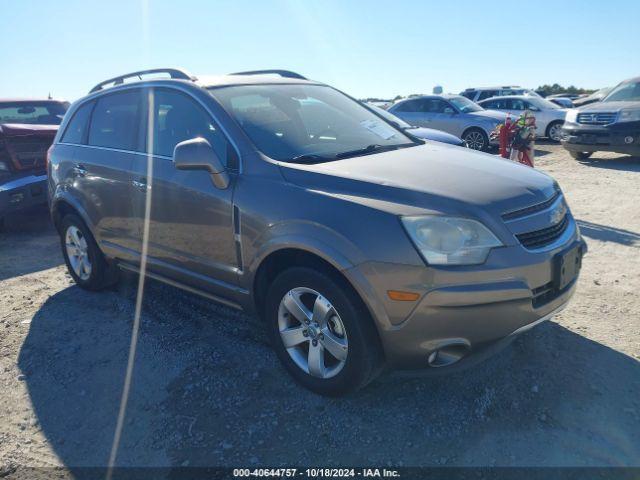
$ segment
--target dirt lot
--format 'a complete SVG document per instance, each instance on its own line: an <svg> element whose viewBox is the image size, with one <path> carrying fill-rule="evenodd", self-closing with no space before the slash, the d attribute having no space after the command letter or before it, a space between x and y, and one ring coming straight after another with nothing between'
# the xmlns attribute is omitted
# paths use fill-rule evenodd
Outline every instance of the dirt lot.
<svg viewBox="0 0 640 480"><path fill-rule="evenodd" d="M255 319L155 282L148 282L132 388L117 464L122 465L379 465L640 466L640 159L602 154L580 164L555 145L539 145L538 166L559 180L590 247L574 301L560 316L526 334L501 353L470 370L449 376L424 379L387 375L359 393L344 399L324 399L295 386L279 365ZM74 285L64 269L57 239L44 214L12 226L0 238L0 473L28 466L105 466L112 444L126 364L134 310L135 284L130 280L109 293L87 293Z"/></svg>

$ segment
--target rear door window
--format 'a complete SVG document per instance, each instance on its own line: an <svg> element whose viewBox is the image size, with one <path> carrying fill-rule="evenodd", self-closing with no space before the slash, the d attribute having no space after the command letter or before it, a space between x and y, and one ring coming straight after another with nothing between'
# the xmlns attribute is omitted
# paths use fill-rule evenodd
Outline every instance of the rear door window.
<svg viewBox="0 0 640 480"><path fill-rule="evenodd" d="M402 103L394 110L400 112L415 113L420 112L424 112L424 101L420 99L413 100L409 100Z"/></svg>
<svg viewBox="0 0 640 480"><path fill-rule="evenodd" d="M98 99L92 115L88 139L88 145L132 151L141 151L139 137L141 118L141 93L139 88L125 91L109 94Z"/></svg>
<svg viewBox="0 0 640 480"><path fill-rule="evenodd" d="M86 143L86 135L88 128L90 116L94 105L93 100L84 104L77 109L69 123L65 131L61 141L66 143L77 144L82 144Z"/></svg>

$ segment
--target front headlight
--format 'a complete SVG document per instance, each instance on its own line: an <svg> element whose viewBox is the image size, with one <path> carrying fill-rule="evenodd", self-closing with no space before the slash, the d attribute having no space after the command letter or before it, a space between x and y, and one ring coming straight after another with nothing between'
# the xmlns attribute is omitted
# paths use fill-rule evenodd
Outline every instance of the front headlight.
<svg viewBox="0 0 640 480"><path fill-rule="evenodd" d="M640 121L640 109L624 109L619 112L618 121L621 122Z"/></svg>
<svg viewBox="0 0 640 480"><path fill-rule="evenodd" d="M577 117L579 112L578 109L570 109L566 112L565 121L567 122L576 123L577 121Z"/></svg>
<svg viewBox="0 0 640 480"><path fill-rule="evenodd" d="M414 244L428 263L434 265L472 265L484 263L491 248L503 245L492 232L480 222L470 219L440 216L413 216L411 217L402 217L402 222Z"/></svg>

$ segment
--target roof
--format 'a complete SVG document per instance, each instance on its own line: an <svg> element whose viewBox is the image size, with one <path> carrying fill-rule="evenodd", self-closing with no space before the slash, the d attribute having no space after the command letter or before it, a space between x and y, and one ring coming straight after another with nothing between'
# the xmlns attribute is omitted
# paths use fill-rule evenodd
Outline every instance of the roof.
<svg viewBox="0 0 640 480"><path fill-rule="evenodd" d="M13 102L13 103L18 102L26 102L24 103L33 102L48 102L63 103L66 101L61 99L41 98L0 98L0 103Z"/></svg>
<svg viewBox="0 0 640 480"><path fill-rule="evenodd" d="M192 83L204 87L228 86L233 85L278 84L293 84L297 83L304 84L315 83L308 80L303 76L295 72L279 69L258 70L233 73L225 75L198 77L192 75L184 70L176 68L156 68L132 72L102 81L92 88L89 93L99 92L108 88L120 86L128 83L164 80L171 80ZM159 74L166 75L170 78L147 78L148 75L157 75ZM135 82L124 81L132 78Z"/></svg>

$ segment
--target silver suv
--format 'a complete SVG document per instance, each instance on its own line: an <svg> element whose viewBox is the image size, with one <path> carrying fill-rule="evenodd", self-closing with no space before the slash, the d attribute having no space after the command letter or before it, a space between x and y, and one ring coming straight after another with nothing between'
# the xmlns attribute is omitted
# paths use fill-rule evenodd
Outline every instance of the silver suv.
<svg viewBox="0 0 640 480"><path fill-rule="evenodd" d="M199 80L177 69L137 72L103 82L69 109L49 153L48 174L50 207L69 272L80 287L96 291L116 281L119 268L134 271L240 309L259 314L279 359L297 382L321 394L339 395L368 384L385 365L396 368L450 369L481 357L488 347L536 325L564 307L574 291L585 245L558 185L544 173L499 158L447 145L422 142L335 89L288 71L249 72ZM171 78L154 80L151 75L163 73Z"/></svg>

